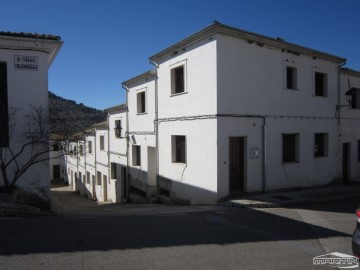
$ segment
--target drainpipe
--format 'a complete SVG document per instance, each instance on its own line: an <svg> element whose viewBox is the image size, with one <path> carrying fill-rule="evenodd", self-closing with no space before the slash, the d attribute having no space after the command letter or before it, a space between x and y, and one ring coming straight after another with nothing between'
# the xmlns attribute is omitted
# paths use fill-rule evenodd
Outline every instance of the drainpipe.
<svg viewBox="0 0 360 270"><path fill-rule="evenodd" d="M343 62L338 65L338 105L336 106L337 112L336 110L338 121L338 151L339 161L341 161L341 151L342 147L341 138L341 69L345 64L346 66L346 58ZM339 174L339 178L343 177L342 176L341 169L340 167ZM340 163L341 165L341 162Z"/></svg>
<svg viewBox="0 0 360 270"><path fill-rule="evenodd" d="M159 66L156 62L152 61L149 62L153 65L154 65L155 85L155 115L154 128L156 140L156 144L155 148L156 152L156 186L158 195L160 194L159 177L159 130L158 111L158 70Z"/></svg>
<svg viewBox="0 0 360 270"><path fill-rule="evenodd" d="M107 116L108 132L108 147L107 151L108 157L108 180L107 178L108 184L106 185L107 189L106 192L107 202L108 200L108 196L109 196L108 192L110 183L111 173L110 168L111 170L110 164L111 166L110 157L110 120L110 116L109 112Z"/></svg>
<svg viewBox="0 0 360 270"><path fill-rule="evenodd" d="M338 65L338 105L336 106L337 110L338 125L340 125L340 121L341 101L341 69L345 64L346 66L346 58L343 62Z"/></svg>
<svg viewBox="0 0 360 270"><path fill-rule="evenodd" d="M262 132L262 169L262 191L265 192L266 190L266 153L267 155L266 148L267 147L266 140L266 118L264 117L262 117L263 121Z"/></svg>
<svg viewBox="0 0 360 270"><path fill-rule="evenodd" d="M96 131L97 131L95 127L94 129L94 159L95 175L95 183L93 183L94 187L93 188L94 192L93 197L95 199L97 199L96 192L96 186L98 181L97 178L98 177L97 170L97 150L96 135Z"/></svg>
<svg viewBox="0 0 360 270"><path fill-rule="evenodd" d="M126 170L126 179L125 184L126 193L125 191L126 199L125 197L126 202L129 202L130 197L129 194L129 182L130 178L129 169L129 139L130 141L129 132L129 125L128 106L128 92L129 90L126 85L122 84L122 88L125 90L126 96L126 129L125 133L126 137L126 157L127 161Z"/></svg>

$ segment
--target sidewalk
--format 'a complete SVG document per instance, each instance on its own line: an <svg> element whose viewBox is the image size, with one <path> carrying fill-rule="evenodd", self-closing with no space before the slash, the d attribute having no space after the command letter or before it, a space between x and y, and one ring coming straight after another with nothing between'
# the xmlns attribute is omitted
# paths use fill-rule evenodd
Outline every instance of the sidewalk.
<svg viewBox="0 0 360 270"><path fill-rule="evenodd" d="M221 204L227 207L232 207L239 208L243 207L252 208L260 208L283 207L290 207L302 205L307 205L323 203L327 202L340 201L349 199L360 198L360 183L353 183L350 185L341 185L322 187L317 187L304 189L293 191L275 192L271 192L263 194L242 196L237 199L231 199Z"/></svg>

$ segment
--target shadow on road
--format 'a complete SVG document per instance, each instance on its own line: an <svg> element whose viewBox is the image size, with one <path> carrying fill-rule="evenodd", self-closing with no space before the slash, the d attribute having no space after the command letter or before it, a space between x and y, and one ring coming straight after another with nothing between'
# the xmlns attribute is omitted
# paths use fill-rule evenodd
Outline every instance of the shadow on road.
<svg viewBox="0 0 360 270"><path fill-rule="evenodd" d="M76 215L20 219L6 219L0 220L0 255L30 254L37 253L51 253L85 251L98 251L136 249L159 247L187 246L194 245L225 245L237 243L246 243L274 241L304 240L335 237L347 237L351 235L334 230L312 225L295 219L283 217L266 212L249 209L224 209L223 211L179 212L151 214L121 215ZM85 202L80 208L85 206L98 207L96 203L82 198ZM97 210L104 211L111 206L102 204ZM67 198L79 199L77 194L69 193ZM359 201L351 201L349 208L354 207Z"/></svg>

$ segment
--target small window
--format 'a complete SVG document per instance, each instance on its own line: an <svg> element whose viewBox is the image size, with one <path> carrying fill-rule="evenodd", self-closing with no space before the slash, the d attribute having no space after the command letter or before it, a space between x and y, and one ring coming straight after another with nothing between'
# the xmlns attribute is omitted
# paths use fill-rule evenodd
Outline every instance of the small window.
<svg viewBox="0 0 360 270"><path fill-rule="evenodd" d="M172 136L172 162L177 163L186 163L186 137L184 136Z"/></svg>
<svg viewBox="0 0 360 270"><path fill-rule="evenodd" d="M87 171L86 176L86 180L87 184L90 184L90 172Z"/></svg>
<svg viewBox="0 0 360 270"><path fill-rule="evenodd" d="M315 72L315 96L327 96L327 74L318 72Z"/></svg>
<svg viewBox="0 0 360 270"><path fill-rule="evenodd" d="M89 154L92 154L92 141L88 141L88 150Z"/></svg>
<svg viewBox="0 0 360 270"><path fill-rule="evenodd" d="M101 179L102 175L101 172L97 171L97 185L101 185Z"/></svg>
<svg viewBox="0 0 360 270"><path fill-rule="evenodd" d="M111 163L111 179L116 179L117 177L117 169L116 171L117 164L115 163Z"/></svg>
<svg viewBox="0 0 360 270"><path fill-rule="evenodd" d="M283 163L286 163L299 162L299 134L282 134L283 158Z"/></svg>
<svg viewBox="0 0 360 270"><path fill-rule="evenodd" d="M54 143L53 147L53 151L59 151L60 147L59 149L59 144L58 143Z"/></svg>
<svg viewBox="0 0 360 270"><path fill-rule="evenodd" d="M297 89L297 69L294 67L287 66L286 71L286 85L287 89Z"/></svg>
<svg viewBox="0 0 360 270"><path fill-rule="evenodd" d="M8 96L7 75L7 63L0 62L0 147L8 147L9 145L9 125L8 104Z"/></svg>
<svg viewBox="0 0 360 270"><path fill-rule="evenodd" d="M323 157L328 155L328 134L324 133L316 133L315 136L315 144L314 151L315 157Z"/></svg>
<svg viewBox="0 0 360 270"><path fill-rule="evenodd" d="M144 92L137 93L137 112L138 114L143 113L147 112L146 111L146 106L145 91L142 91Z"/></svg>
<svg viewBox="0 0 360 270"><path fill-rule="evenodd" d="M185 81L184 70L184 66L180 66L171 70L171 94L176 94L185 92Z"/></svg>
<svg viewBox="0 0 360 270"><path fill-rule="evenodd" d="M84 148L82 144L79 146L79 150L81 156L82 155L84 154Z"/></svg>
<svg viewBox="0 0 360 270"><path fill-rule="evenodd" d="M121 138L121 133L122 129L121 124L121 120L115 120L115 129L114 127L115 133L115 137L117 138Z"/></svg>
<svg viewBox="0 0 360 270"><path fill-rule="evenodd" d="M141 149L140 145L132 145L132 165L135 166L140 166L141 164Z"/></svg>
<svg viewBox="0 0 360 270"><path fill-rule="evenodd" d="M104 135L101 135L100 138L100 150L104 151L103 150L105 149L104 140Z"/></svg>
<svg viewBox="0 0 360 270"><path fill-rule="evenodd" d="M360 89L355 89L354 87L354 90L352 94L351 100L352 100L351 104L351 108L354 109L360 109Z"/></svg>

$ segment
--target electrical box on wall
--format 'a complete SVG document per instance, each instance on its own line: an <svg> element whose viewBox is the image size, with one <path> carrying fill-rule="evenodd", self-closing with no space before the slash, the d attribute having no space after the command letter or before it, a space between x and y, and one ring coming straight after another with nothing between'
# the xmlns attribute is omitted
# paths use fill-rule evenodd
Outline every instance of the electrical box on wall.
<svg viewBox="0 0 360 270"><path fill-rule="evenodd" d="M259 147L250 147L249 150L249 159L255 159L259 158Z"/></svg>

